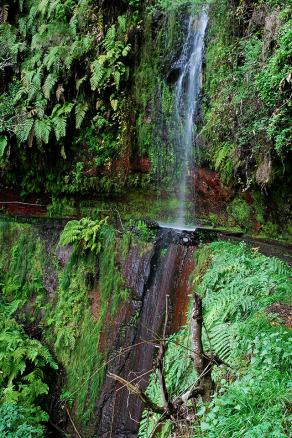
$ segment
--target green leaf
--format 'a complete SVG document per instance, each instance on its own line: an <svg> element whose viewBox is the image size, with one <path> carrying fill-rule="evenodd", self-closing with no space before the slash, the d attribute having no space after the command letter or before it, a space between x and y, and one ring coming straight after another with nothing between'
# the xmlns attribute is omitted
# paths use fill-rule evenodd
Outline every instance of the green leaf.
<svg viewBox="0 0 292 438"><path fill-rule="evenodd" d="M48 144L49 139L49 135L51 130L50 120L48 119L44 119L40 120L36 120L34 126L35 133L36 137L39 142L43 142L46 144Z"/></svg>
<svg viewBox="0 0 292 438"><path fill-rule="evenodd" d="M33 126L34 121L33 118L26 118L22 123L18 124L15 128L15 133L17 137L20 142L24 142L27 140Z"/></svg>
<svg viewBox="0 0 292 438"><path fill-rule="evenodd" d="M76 124L76 128L78 129L80 128L86 114L86 111L87 113L89 107L87 103L78 103L75 108Z"/></svg>
<svg viewBox="0 0 292 438"><path fill-rule="evenodd" d="M1 136L0 139L0 157L1 159L4 155L6 147L8 143L7 138L6 136Z"/></svg>

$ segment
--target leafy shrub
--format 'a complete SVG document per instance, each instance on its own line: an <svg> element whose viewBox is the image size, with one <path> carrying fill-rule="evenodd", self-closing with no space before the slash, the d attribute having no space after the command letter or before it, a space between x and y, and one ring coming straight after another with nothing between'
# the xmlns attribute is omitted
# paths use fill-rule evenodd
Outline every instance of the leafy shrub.
<svg viewBox="0 0 292 438"><path fill-rule="evenodd" d="M40 438L44 436L44 432L42 428L35 425L35 421L32 417L32 412L26 409L15 404L3 403L5 404L0 405L0 433L3 438Z"/></svg>
<svg viewBox="0 0 292 438"><path fill-rule="evenodd" d="M102 231L102 227L106 224L108 218L98 221L93 221L88 218L84 218L79 221L75 220L69 221L66 225L60 237L59 245L78 244L82 244L84 250L88 250L93 251L97 254L101 251L101 245L100 236Z"/></svg>
<svg viewBox="0 0 292 438"><path fill-rule="evenodd" d="M288 400L289 396L289 375L291 371L291 330L282 326L277 316L268 314L266 309L273 303L289 303L291 292L291 268L280 260L263 256L255 248L251 249L242 243L238 245L227 242L215 242L201 248L197 257L197 263L192 279L194 290L202 296L204 324L203 342L205 351L211 351L224 360L225 364L213 368L212 375L216 388L212 401L206 405L199 402L195 420L188 426L189 436L210 437L246 437L253 438L262 436L283 437L289 436ZM168 339L166 357L166 381L171 394L184 393L191 385L195 385L196 378L189 352L189 330L184 326L179 332ZM138 436L149 436L159 420L159 416L144 412ZM151 375L147 394L157 403L161 403L159 387L156 376ZM172 436L173 428L171 422L167 421L162 427L161 434L165 437Z"/></svg>
<svg viewBox="0 0 292 438"><path fill-rule="evenodd" d="M228 211L232 217L233 217L237 224L241 226L246 229L249 227L251 220L252 209L251 208L244 199L240 198L235 198L228 207Z"/></svg>

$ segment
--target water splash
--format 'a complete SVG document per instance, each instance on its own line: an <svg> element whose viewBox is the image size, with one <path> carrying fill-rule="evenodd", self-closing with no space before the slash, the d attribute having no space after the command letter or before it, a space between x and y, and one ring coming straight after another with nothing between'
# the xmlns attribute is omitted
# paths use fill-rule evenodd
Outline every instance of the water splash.
<svg viewBox="0 0 292 438"><path fill-rule="evenodd" d="M180 71L178 78L175 84L175 96L174 121L177 127L177 134L175 140L175 151L176 159L180 164L180 177L178 194L179 204L178 214L175 222L178 227L185 228L186 222L186 207L188 191L188 176L191 171L193 159L193 149L194 132L196 127L195 120L198 113L200 100L200 93L202 82L202 68L203 58L204 40L208 19L207 13L203 11L197 18L192 17L189 19L187 36L183 47L181 56L174 66Z"/></svg>

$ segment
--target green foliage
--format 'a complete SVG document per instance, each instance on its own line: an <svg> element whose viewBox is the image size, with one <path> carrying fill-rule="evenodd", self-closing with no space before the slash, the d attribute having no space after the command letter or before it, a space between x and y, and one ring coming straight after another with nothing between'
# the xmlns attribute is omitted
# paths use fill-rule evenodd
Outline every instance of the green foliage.
<svg viewBox="0 0 292 438"><path fill-rule="evenodd" d="M49 366L54 369L58 368L47 348L38 341L27 336L22 328L11 315L11 307L6 307L1 304L1 340L0 363L1 370L0 385L0 398L2 402L14 403L26 406L35 411L36 422L47 420L46 414L41 411L37 406L34 409L34 405L39 397L48 393L48 386L44 381L44 369Z"/></svg>
<svg viewBox="0 0 292 438"><path fill-rule="evenodd" d="M215 170L219 171L219 172L224 183L230 183L236 170L236 158L235 154L236 146L227 142L225 142L218 147L213 153L213 157Z"/></svg>
<svg viewBox="0 0 292 438"><path fill-rule="evenodd" d="M228 207L228 211L232 217L233 217L237 224L246 229L250 226L252 215L252 210L250 206L243 198L237 197L230 203Z"/></svg>
<svg viewBox="0 0 292 438"><path fill-rule="evenodd" d="M98 254L101 249L101 245L100 238L102 231L102 227L107 223L107 218L100 221L93 221L88 218L84 218L79 221L75 220L67 223L60 237L59 245L77 244L81 243L84 250L89 250Z"/></svg>
<svg viewBox="0 0 292 438"><path fill-rule="evenodd" d="M190 356L191 348L189 327L185 326L177 333L169 337L166 344L167 352L164 364L164 373L166 377L166 383L171 399L173 399L177 396L181 395L182 387L182 382L184 382L185 388L191 389L195 384L197 376ZM139 430L139 437L149 437L153 432L159 419L159 415L144 411ZM162 406L162 402L157 372L150 376L150 381L147 390L147 395L159 405ZM164 437L169 437L172 430L171 421L165 421L161 429L159 436Z"/></svg>
<svg viewBox="0 0 292 438"><path fill-rule="evenodd" d="M40 426L36 426L34 418L32 418L30 411L24 408L14 404L5 403L0 406L0 433L2 437L9 438L40 438L44 436L43 430Z"/></svg>
<svg viewBox="0 0 292 438"><path fill-rule="evenodd" d="M145 242L150 242L154 239L156 234L155 231L150 229L144 221L140 220L137 221L131 220L128 225L129 225L130 229L134 229L133 230L137 235L140 241Z"/></svg>
<svg viewBox="0 0 292 438"><path fill-rule="evenodd" d="M2 158L5 152L6 147L8 142L7 141L7 137L5 136L1 136L0 139L0 159Z"/></svg>
<svg viewBox="0 0 292 438"><path fill-rule="evenodd" d="M154 5L150 6L149 9L150 12L154 13L158 10L163 10L161 11L168 12L177 11L179 8L192 5L200 5L202 2L199 0L155 0Z"/></svg>
<svg viewBox="0 0 292 438"><path fill-rule="evenodd" d="M92 90L100 89L109 85L112 79L117 89L119 89L121 79L127 72L126 66L121 60L122 58L127 56L131 49L131 45L125 43L125 39L121 40L121 35L127 30L127 20L126 16L118 16L118 29L115 24L109 28L104 38L103 43L105 53L99 56L99 58L91 64L92 75L90 81Z"/></svg>
<svg viewBox="0 0 292 438"><path fill-rule="evenodd" d="M114 229L106 224L106 220L96 221L85 218L78 221L71 221L67 223L60 237L59 245L74 245L71 256L59 276L59 286L55 303L47 310L46 323L49 327L51 332L49 341L66 371L66 378L64 389L68 394L63 400L67 402L73 402L76 407L77 421L85 430L92 419L98 395L105 376L107 351L101 353L99 349L100 337L106 328L105 323L110 318L114 318L118 311L122 302L128 299L129 294L117 263L121 256L126 255L126 247L129 243L128 239L120 239ZM98 294L98 315L92 315L90 293Z"/></svg>
<svg viewBox="0 0 292 438"><path fill-rule="evenodd" d="M12 164L11 168L16 169L13 184L20 184L29 191L36 187L42 190L59 192L64 191L75 192L81 190L88 191L96 189L86 173L85 165L94 173L99 165L109 164L116 153L122 153L122 148L116 148L118 142L120 147L125 141L125 127L129 122L125 116L125 87L129 72L128 61L132 46L129 41L129 32L135 33L139 26L140 12L142 6L140 2L130 2L129 7L104 5L101 7L88 0L71 0L50 2L42 0L33 1L29 0L23 8L22 1L5 7L5 22L1 21L0 28L0 69L6 77L2 86L0 104L0 146L1 166ZM82 160L83 168L78 181L74 180L75 165ZM89 130L95 147L88 147L83 141ZM87 155L80 152L83 147L87 148ZM29 179L26 170L33 167ZM69 176L71 180L69 185L65 178ZM59 162L60 155L66 162ZM111 139L115 139L115 148ZM97 146L102 142L102 148ZM9 177L5 177L10 184Z"/></svg>
<svg viewBox="0 0 292 438"><path fill-rule="evenodd" d="M140 64L135 68L134 83L134 93L137 109L137 116L135 129L137 140L137 155L150 157L151 165L151 181L160 186L171 187L179 172L179 164L175 162L174 145L174 140L177 135L178 127L173 125L174 89L167 82L165 78L165 70L171 67L173 60L171 54L179 50L183 35L182 25L183 21L182 9L178 4L162 15L161 24L156 33L152 33L154 15L148 14L145 21L143 30L145 37L143 44ZM152 6L156 10L157 4ZM153 54L153 47L157 48Z"/></svg>
<svg viewBox="0 0 292 438"><path fill-rule="evenodd" d="M289 394L289 374L291 370L291 331L282 325L280 317L267 311L272 303L286 303L291 301L291 268L283 262L275 258L268 258L260 254L256 248L250 249L243 243L237 245L227 242L215 242L201 248L196 256L198 261L192 278L194 290L201 295L203 302L204 332L203 336L204 350L214 352L229 365L214 366L212 374L217 389L209 405L199 404L193 424L189 425L189 436L212 437L257 437L262 436L285 437L289 436L288 400ZM166 378L171 394L183 393L197 381L188 351L189 345L189 331L185 326L177 334L170 337L167 344L166 363ZM138 436L149 436L157 423L159 416L144 412ZM148 394L156 403L161 403L158 383L155 375L151 375ZM161 436L170 437L172 432L171 424L168 422L162 426Z"/></svg>
<svg viewBox="0 0 292 438"><path fill-rule="evenodd" d="M249 7L247 2L236 2L231 5L227 0L213 0L209 12L211 25L208 32L206 63L206 79L203 90L204 110L204 117L201 134L207 146L205 156L220 173L225 183L235 182L245 187L255 184L262 186L271 184L275 178L281 178L281 172L273 172L279 165L279 159L284 160L289 157L288 153L291 147L291 130L289 120L291 85L291 71L290 67L291 53L291 10L288 2L254 2ZM262 16L261 20L255 18Z"/></svg>
<svg viewBox="0 0 292 438"><path fill-rule="evenodd" d="M2 222L0 225L0 241L1 255L0 259L1 271L0 275L2 288L2 293L8 301L13 300L16 296L20 307L30 298L37 296L39 300L44 293L43 280L43 271L45 262L44 258L43 247L40 239L33 235L29 226L13 224Z"/></svg>
<svg viewBox="0 0 292 438"><path fill-rule="evenodd" d="M34 235L30 226L1 222L0 227L0 241L1 255L0 259L1 283L0 314L0 370L0 436L15 437L43 437L43 422L47 421L48 416L44 409L43 401L48 392L47 376L57 369L57 365L47 347L38 340L30 338L26 330L26 323L33 323L43 302L44 285L43 287L44 251L40 238ZM31 311L26 315L24 310L26 306L30 306Z"/></svg>

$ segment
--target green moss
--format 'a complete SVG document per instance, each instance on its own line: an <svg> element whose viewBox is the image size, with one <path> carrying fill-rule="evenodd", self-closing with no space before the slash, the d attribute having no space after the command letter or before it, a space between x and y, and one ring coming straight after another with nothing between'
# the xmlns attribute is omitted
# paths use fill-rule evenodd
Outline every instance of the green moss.
<svg viewBox="0 0 292 438"><path fill-rule="evenodd" d="M7 301L19 300L19 307L23 306L31 299L37 299L39 307L44 297L44 288L43 283L44 271L46 264L46 259L43 244L40 237L36 236L34 231L30 225L22 225L6 222L0 224L1 233L0 238L0 247L1 251L0 264L1 273L2 293Z"/></svg>
<svg viewBox="0 0 292 438"><path fill-rule="evenodd" d="M228 211L229 213L238 225L240 225L243 229L247 230L251 226L252 214L252 210L251 206L247 204L245 200L239 197L236 197L231 203L228 207Z"/></svg>
<svg viewBox="0 0 292 438"><path fill-rule="evenodd" d="M76 207L76 203L74 199L66 198L62 198L58 196L59 197L53 197L51 203L48 207L47 212L48 216L53 217L71 217L76 215L77 211Z"/></svg>
<svg viewBox="0 0 292 438"><path fill-rule="evenodd" d="M46 315L44 324L48 326L47 334L50 345L65 368L66 376L63 388L65 402L74 402L77 423L90 434L90 427L95 410L97 400L105 375L107 351L100 352L100 337L103 331L106 337L108 326L119 310L121 303L129 299L129 294L118 266L118 258L126 256L130 244L129 233L120 238L112 227L103 224L98 238L101 245L99 252L85 248L81 238L75 241L75 246L69 260L59 275L59 285L55 299L52 303ZM98 293L98 316L92 314L90 292ZM70 229L70 222L66 227L61 240L68 235ZM78 224L75 220L72 224L75 231ZM80 221L81 226L85 219Z"/></svg>

